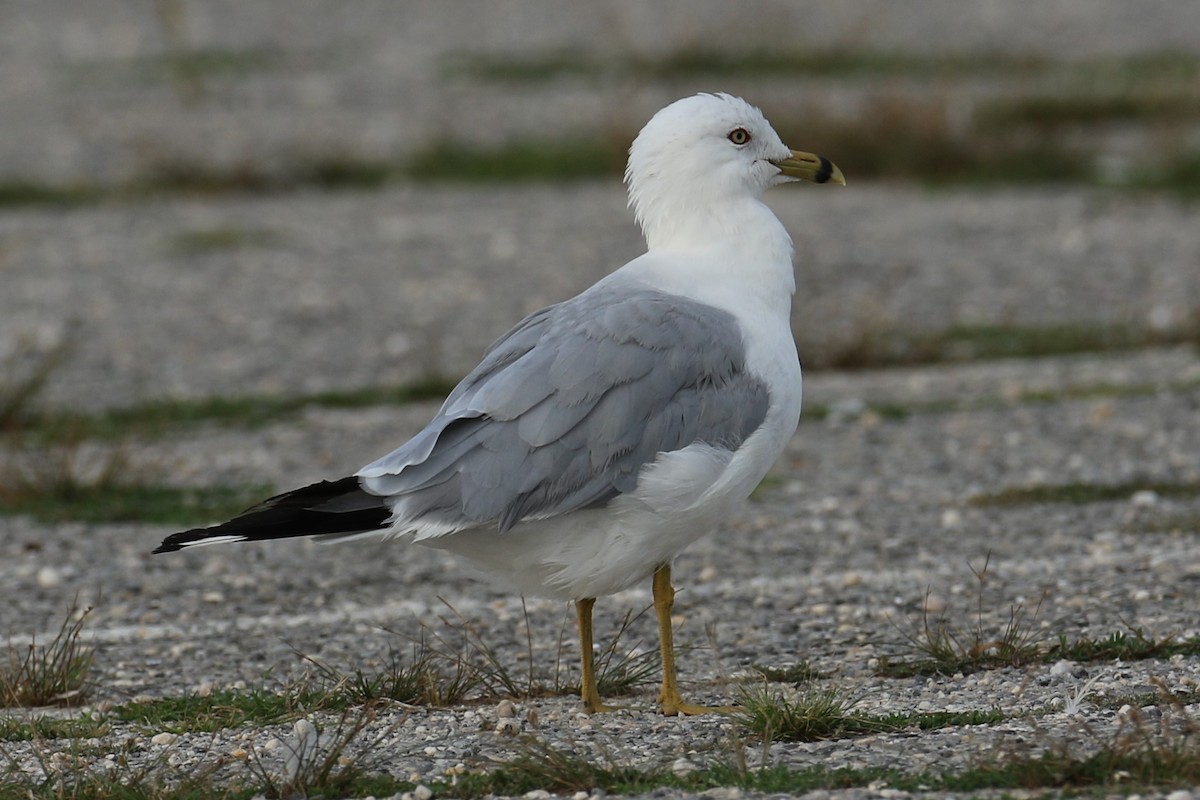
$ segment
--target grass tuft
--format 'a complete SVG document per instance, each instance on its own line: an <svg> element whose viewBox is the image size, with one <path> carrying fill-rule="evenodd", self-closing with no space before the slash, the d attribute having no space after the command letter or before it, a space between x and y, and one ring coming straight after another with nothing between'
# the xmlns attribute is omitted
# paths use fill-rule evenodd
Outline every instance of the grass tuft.
<svg viewBox="0 0 1200 800"><path fill-rule="evenodd" d="M308 656L304 657L315 669L334 705L351 704L364 704L385 700L414 705L445 707L461 703L482 683L478 671L461 652L450 652L430 646L423 634L412 645L411 654L406 660L394 651L390 652L382 670L374 673L366 672L358 667L348 673Z"/></svg>
<svg viewBox="0 0 1200 800"><path fill-rule="evenodd" d="M360 741L362 733L376 720L375 707L367 705L354 712L344 711L333 728L322 730L304 717L293 724L293 737L281 742L285 760L278 769L272 768L256 750L248 764L261 786L261 792L268 798L283 800L291 798L363 796L381 791L392 794L403 785L394 779L368 775L368 770L377 766L378 748L395 730L394 724L366 741Z"/></svg>
<svg viewBox="0 0 1200 800"><path fill-rule="evenodd" d="M657 647L640 648L637 644L627 648L622 644L631 628L652 606L647 606L635 615L630 610L624 615L616 633L609 639L607 645L593 658L598 693L603 697L614 697L628 694L643 686L654 684L661 671L661 653ZM557 687L556 694L579 694L581 687L579 683L571 682ZM555 683L559 683L556 674Z"/></svg>
<svg viewBox="0 0 1200 800"><path fill-rule="evenodd" d="M88 607L80 611L73 603L68 609L56 635L46 645L39 645L34 638L26 647L17 647L9 640L6 660L0 667L0 707L73 706L82 704L86 699L94 653L93 649L81 641L81 636L92 608Z"/></svg>
<svg viewBox="0 0 1200 800"><path fill-rule="evenodd" d="M451 606L447 605L451 616L441 619L447 633L428 632L428 636L439 658L450 663L469 665L474 683L484 698L506 697L516 699L579 694L580 684L566 679L561 656L565 648L561 636L556 648L557 654L552 674L539 673L535 668L532 637L526 639L527 671L523 675L513 672L491 644L484 639L476 625ZM646 613L648 607L637 614L627 613L610 641L595 657L597 689L604 696L617 696L628 693L655 680L660 669L660 656L657 648L626 647L622 644L634 623ZM524 607L526 637L531 637L528 612Z"/></svg>
<svg viewBox="0 0 1200 800"><path fill-rule="evenodd" d="M752 665L751 669L762 675L764 679L771 682L788 683L795 685L807 683L825 677L807 662L803 661L786 667L781 668L756 664Z"/></svg>
<svg viewBox="0 0 1200 800"><path fill-rule="evenodd" d="M984 597L991 557L989 552L982 568L970 567L977 583L975 621L968 627L953 625L941 617L932 620L927 610L922 611L920 623L903 632L909 653L918 656L896 661L889 657L880 658L876 673L890 677L908 677L916 675L968 673L1008 666L1017 667L1043 659L1042 636L1035 628L1043 597L1029 617L1021 604L1010 606L1006 622L997 630L985 624Z"/></svg>
<svg viewBox="0 0 1200 800"><path fill-rule="evenodd" d="M806 686L788 694L762 684L749 687L741 687L738 698L738 709L734 714L734 721L766 741L814 741L854 736L894 729L889 724L868 715L853 713L856 702L835 690Z"/></svg>
<svg viewBox="0 0 1200 800"><path fill-rule="evenodd" d="M518 756L500 768L472 781L466 781L465 789L471 795L471 783L478 782L473 791L504 796L517 796L533 790L543 790L558 794L568 794L598 790L616 794L624 794L661 785L665 774L656 770L642 770L618 764L604 753L601 764L574 750L561 749L539 739L529 738L524 740Z"/></svg>
<svg viewBox="0 0 1200 800"><path fill-rule="evenodd" d="M67 336L47 352L36 358L31 368L22 371L20 363L5 363L3 371L5 378L0 383L0 434L11 435L20 431L24 423L30 416L37 397L51 377L64 365L74 347L74 336ZM8 360L15 362L21 360L19 356Z"/></svg>
<svg viewBox="0 0 1200 800"><path fill-rule="evenodd" d="M982 569L972 569L978 584L974 624L967 626L954 625L942 617L932 621L927 611L923 611L919 622L904 634L907 652L897 658L886 656L879 659L876 674L886 677L903 678L921 675L946 675L1037 663L1048 663L1063 659L1082 662L1126 661L1200 655L1200 636L1184 639L1174 635L1155 638L1138 628L1115 632L1099 640L1085 636L1070 642L1063 636L1055 643L1048 642L1035 625L1045 594L1029 616L1020 605L1010 606L1007 621L998 629L985 625L984 585L988 577L989 554Z"/></svg>

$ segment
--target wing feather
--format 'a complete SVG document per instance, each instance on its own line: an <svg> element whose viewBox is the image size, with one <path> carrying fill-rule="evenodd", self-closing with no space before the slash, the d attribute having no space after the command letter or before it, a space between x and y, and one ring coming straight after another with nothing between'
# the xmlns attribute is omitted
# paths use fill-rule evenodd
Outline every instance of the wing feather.
<svg viewBox="0 0 1200 800"><path fill-rule="evenodd" d="M434 521L446 531L491 524L504 531L526 518L546 518L601 504L636 488L641 469L661 455L700 442L733 450L762 423L770 402L766 384L747 370L742 335L736 320L727 312L646 287L602 283L574 299L532 314L490 347L481 364L454 389L433 421L407 444L359 471L365 490L391 498L397 517L393 525L418 527Z"/></svg>

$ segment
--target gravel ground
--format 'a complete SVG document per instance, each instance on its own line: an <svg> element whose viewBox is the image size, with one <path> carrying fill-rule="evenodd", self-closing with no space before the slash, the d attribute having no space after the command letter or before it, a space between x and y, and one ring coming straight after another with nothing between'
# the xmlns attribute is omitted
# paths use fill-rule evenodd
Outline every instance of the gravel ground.
<svg viewBox="0 0 1200 800"><path fill-rule="evenodd" d="M925 611L967 630L1000 631L1018 606L1034 635L1053 641L1139 629L1152 637L1200 635L1200 497L1157 495L1138 486L1200 481L1200 356L1193 347L806 375L809 417L745 515L679 557L677 616L685 689L702 702L729 702L750 665L811 665L869 712L1000 710L1003 723L770 746L766 759L782 765L948 770L1061 747L1085 755L1133 728L1169 732L1181 712L1168 704L1121 710L1160 689L1196 697L1200 658L1043 665L921 678L880 678L879 658L904 656ZM99 0L14 5L0 27L1 181L122 183L173 165L229 170L248 163L270 169L315 156L396 159L448 130L477 145L532 132L542 136L634 127L665 102L709 85L617 77L527 86L472 85L445 66L461 52L670 53L693 47L718 31L728 48L837 45L943 53L993 51L1072 60L1200 47L1200 4L1088 0L1033 4L938 0L915 8L874 0L827 3L591 3L567 16L546 2L357 3L332 14L319 2L139 4ZM493 188L394 187L384 191L203 198L169 196L69 208L5 208L0 216L0 381L12 381L65 341L68 355L39 398L49 407L93 411L157 399L239 394L287 395L464 374L488 342L527 311L573 294L642 249L616 179L607 183ZM393 545L285 542L148 556L168 529L149 525L46 524L0 516L0 633L19 643L54 632L72 598L96 606L86 631L96 649L93 713L132 699L285 682L310 669L302 656L369 670L424 631L456 636L455 609L519 677L533 664L544 681L576 674L571 609L480 583L447 554ZM963 325L1131 327L1160 332L1186 326L1200 307L1200 233L1195 207L1158 197L1065 189L942 190L856 185L851 163L849 189L777 191L768 199L796 237L799 286L793 322L805 361L824 364L866 341ZM513 757L523 734L634 765L703 766L730 759L739 737L729 718L664 719L653 712L654 688L620 698L630 709L589 719L571 696L388 711L373 724L381 771L421 781ZM170 485L298 484L351 471L420 428L433 404L346 411L317 408L251 431L210 425L118 444L134 475ZM254 749L274 768L296 735L289 724L180 735L112 721L109 733L76 749L95 767L124 749L135 764L161 759L185 771ZM772 111L819 102L848 109L881 87L847 79L807 83L742 77L723 85ZM1064 482L1129 485L1129 496L1108 502L973 506L973 496ZM648 584L597 604L597 635L602 642L651 601ZM227 64L194 83L172 81L164 57L216 52ZM34 769L34 746L6 741L0 751L15 769ZM654 647L653 624L642 616L624 636L627 648ZM876 787L813 793L812 797L900 796ZM71 744L54 741L51 756L69 763ZM803 130L781 132L795 147L805 146Z"/></svg>
<svg viewBox="0 0 1200 800"><path fill-rule="evenodd" d="M827 676L819 684L845 690L871 712L1000 710L1004 723L771 746L769 759L782 765L956 770L994 758L1064 746L1083 754L1111 740L1130 721L1117 708L1159 684L1192 695L1200 685L1200 662L1196 658L1010 668L976 674L897 679L874 674L879 656L903 656L926 607L967 631L978 623L997 636L1015 605L1023 608L1033 634L1050 641L1139 629L1154 637L1200 635L1194 606L1200 582L1199 501L1137 493L1116 502L980 508L967 504L974 494L1040 483L1200 480L1199 360L1193 351L1178 349L1133 354L811 377L812 396L930 404L949 397L978 403L978 410L917 413L897 422L849 407L819 422L806 422L766 487L736 524L690 549L676 564L684 684L703 702L727 702L735 691L728 681L755 663L783 667L805 659ZM573 625L566 605L519 599L472 579L453 558L418 548L365 544L325 547L294 541L150 558L148 551L167 530L151 526L41 526L21 518L0 519L0 577L9 590L0 628L17 632L53 626L72 595L97 605L90 631L97 649L97 704L297 678L306 671L300 653L345 669L373 665L427 629L453 637L447 605L466 618L517 676L526 675L526 612L538 674L550 680L561 639L563 680L574 674ZM587 719L571 697L519 701L509 723L495 704L389 712L372 726L385 735L380 766L398 776L430 780L514 754L516 730L557 746L599 748L622 764L710 764L729 757L735 729L726 718L665 720L654 713L650 686L625 699L632 710ZM135 455L174 477L239 481L252 474L286 484L339 471L400 430L415 430L432 406L364 413L311 411L301 421L248 432L201 431L148 444ZM116 723L105 743L136 739L139 759L168 755L187 769L252 746L270 754L272 738L295 739L287 725L152 739L158 732ZM1153 394L1031 403L1011 399L1023 390L1078 391L1099 381ZM598 606L598 636L611 637L625 612L642 610L650 601L648 585L604 600ZM650 620L641 619L626 636L628 647L653 647ZM1063 709L1070 698L1088 692L1081 709ZM982 585L972 574L988 564Z"/></svg>
<svg viewBox="0 0 1200 800"><path fill-rule="evenodd" d="M0 215L0 260L7 284L0 298L0 364L23 365L65 339L72 341L71 358L55 374L42 395L47 404L92 409L154 399L234 394L291 393L413 382L432 373L458 377L473 367L486 345L526 313L573 295L644 248L616 181L608 184L510 189L405 188L387 192L200 201L171 199L74 211L21 210ZM1136 329L1168 330L1187 325L1200 308L1200 236L1192 207L1154 198L1062 190L927 193L899 187L852 186L846 190L787 186L768 197L797 240L798 289L793 320L804 362L820 363L896 332L939 331L960 326L1127 325ZM195 252L180 245L191 232L248 230L262 239Z"/></svg>

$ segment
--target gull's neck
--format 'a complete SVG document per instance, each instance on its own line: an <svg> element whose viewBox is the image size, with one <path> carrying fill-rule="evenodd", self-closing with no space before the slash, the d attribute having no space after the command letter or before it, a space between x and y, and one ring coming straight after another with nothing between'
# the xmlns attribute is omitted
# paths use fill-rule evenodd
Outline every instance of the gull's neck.
<svg viewBox="0 0 1200 800"><path fill-rule="evenodd" d="M786 313L795 290L792 241L785 228L771 210L757 198L747 196L732 200L724 197L718 211L690 197L673 207L663 204L655 206L656 214L638 214L650 254L686 253L692 256L692 263L711 262L727 274L708 276L695 275L693 279L735 279L739 284L739 290L761 295L765 303ZM712 258L694 258L711 253Z"/></svg>
<svg viewBox="0 0 1200 800"><path fill-rule="evenodd" d="M731 261L731 269L750 271L752 281L771 284L768 290L785 293L788 303L796 288L796 278L792 270L792 238L771 209L758 198L746 196L735 199L723 199L719 210L694 198L686 198L674 205L658 204L653 215L638 215L649 253L706 251L716 253Z"/></svg>

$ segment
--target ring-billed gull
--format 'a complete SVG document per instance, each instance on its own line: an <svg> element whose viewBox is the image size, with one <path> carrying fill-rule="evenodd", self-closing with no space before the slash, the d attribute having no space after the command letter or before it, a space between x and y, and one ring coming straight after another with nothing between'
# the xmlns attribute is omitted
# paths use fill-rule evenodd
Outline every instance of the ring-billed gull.
<svg viewBox="0 0 1200 800"><path fill-rule="evenodd" d="M626 176L631 206L647 240L648 251L573 298L533 313L502 336L450 394L433 420L408 442L347 478L310 485L272 498L224 524L172 534L154 552L158 553L204 544L309 536L341 541L363 537L398 538L460 554L522 593L574 600L582 645L582 700L588 712L605 711L595 684L591 622L594 599L626 588L650 575L659 626L663 676L658 702L664 715L712 710L684 703L677 686L671 623L671 562L689 543L712 531L745 501L773 464L797 427L801 406L801 371L789 321L794 284L791 237L760 198L768 187L793 180L845 184L840 171L825 158L787 148L759 110L733 95L703 94L679 100L656 113L631 144Z"/></svg>

